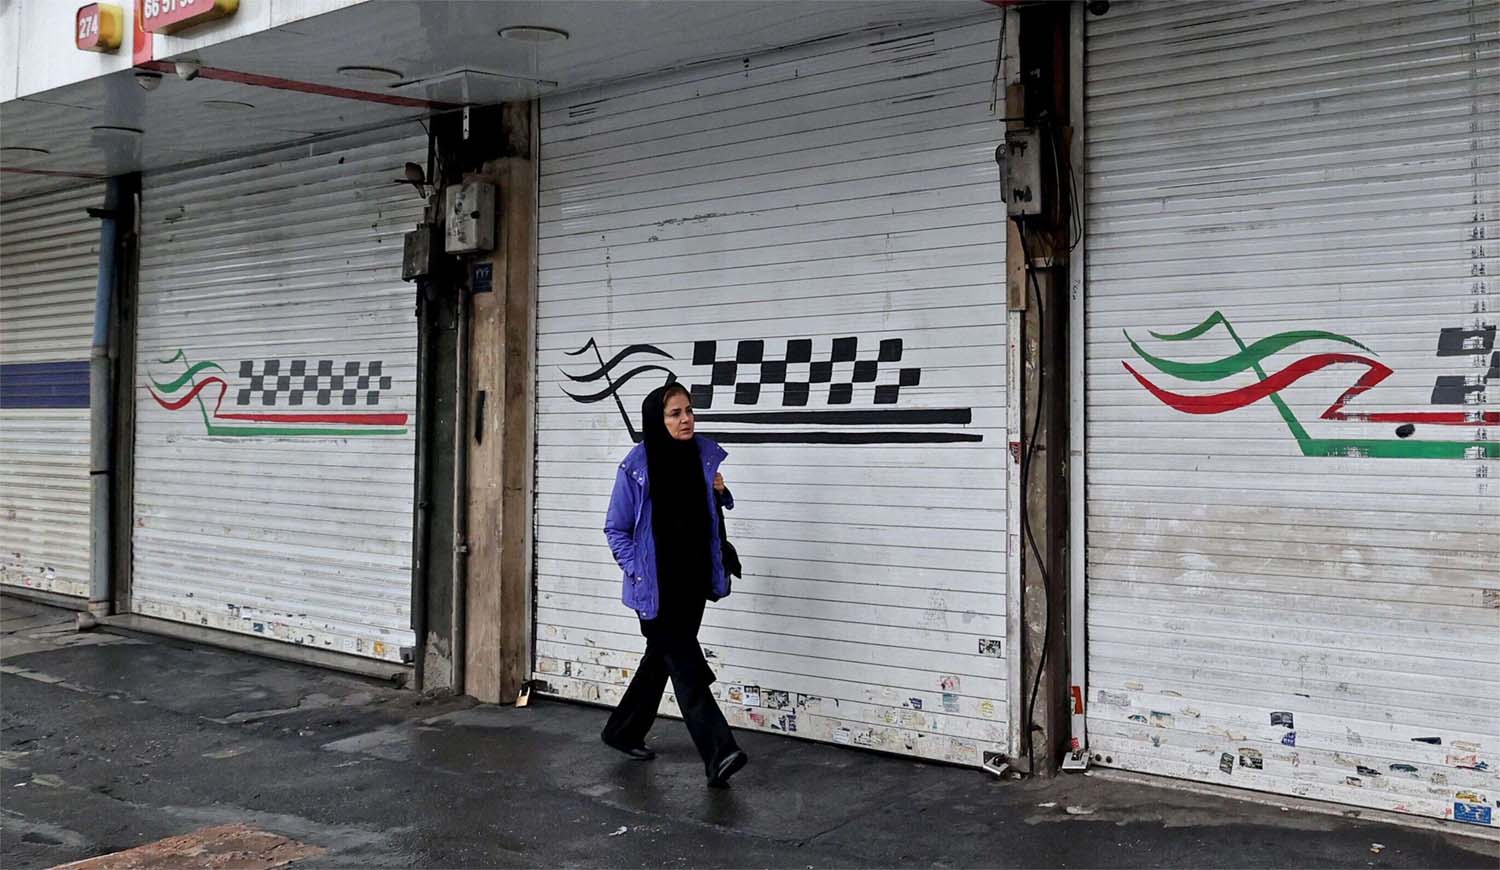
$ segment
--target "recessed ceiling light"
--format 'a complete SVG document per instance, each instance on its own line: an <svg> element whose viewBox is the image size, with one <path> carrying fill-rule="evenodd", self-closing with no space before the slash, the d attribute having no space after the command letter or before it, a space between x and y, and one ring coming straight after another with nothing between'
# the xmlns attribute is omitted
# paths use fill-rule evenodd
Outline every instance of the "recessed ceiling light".
<svg viewBox="0 0 1500 870"><path fill-rule="evenodd" d="M241 111L253 110L255 106L247 102L232 100L207 100L202 102L202 106L211 110L236 112Z"/></svg>
<svg viewBox="0 0 1500 870"><path fill-rule="evenodd" d="M521 42L540 43L568 40L569 36L567 32L559 29L536 26L514 26L500 29L497 34L503 38Z"/></svg>
<svg viewBox="0 0 1500 870"><path fill-rule="evenodd" d="M110 135L142 136L145 132L139 128L111 125L100 125L91 127L91 130L96 133Z"/></svg>
<svg viewBox="0 0 1500 870"><path fill-rule="evenodd" d="M337 72L342 75L356 80L376 82L398 81L404 76L398 71L387 68L372 66L353 65L338 67Z"/></svg>

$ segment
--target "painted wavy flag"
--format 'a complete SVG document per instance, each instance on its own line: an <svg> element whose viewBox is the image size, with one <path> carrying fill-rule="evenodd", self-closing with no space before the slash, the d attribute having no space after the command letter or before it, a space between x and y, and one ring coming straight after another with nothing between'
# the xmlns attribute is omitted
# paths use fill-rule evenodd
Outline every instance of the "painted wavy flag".
<svg viewBox="0 0 1500 870"><path fill-rule="evenodd" d="M1181 392L1166 388L1124 360L1121 365L1153 396L1176 411L1198 415L1221 414L1269 399L1285 422L1306 456L1394 458L1500 459L1500 442L1489 440L1409 440L1419 426L1479 427L1479 434L1500 423L1500 412L1437 410L1362 413L1350 410L1348 404L1392 376L1394 370L1377 360L1373 350L1349 336L1322 330L1298 330L1278 333L1247 345L1221 312L1216 311L1197 326L1178 333L1149 333L1155 340L1172 344L1190 342L1222 326L1239 350L1218 360L1199 362L1180 361L1150 353L1125 331L1125 337L1140 360L1157 372L1175 380L1202 383L1216 383L1251 370L1258 380L1246 386L1206 394ZM1312 437L1280 393L1315 372L1341 364L1362 367L1364 373L1319 416L1325 421L1397 424L1396 439ZM1309 342L1331 342L1361 351L1311 353L1271 373L1263 365L1269 357Z"/></svg>
<svg viewBox="0 0 1500 870"><path fill-rule="evenodd" d="M653 344L633 343L606 360L594 338L565 356L579 358L568 366L594 365L582 374L560 369L574 387L561 390L576 403L591 404L612 400L634 442L642 440L620 395L622 387L642 375L653 385L679 382L678 370L688 373L682 383L689 392L698 422L710 428L702 433L723 443L853 445L978 443L985 438L982 432L966 430L973 422L973 408L896 407L904 394L909 397L921 383L922 368L903 361L905 339L886 335L861 347L860 336L787 337L770 342L755 337L730 341L710 338L693 341L692 358L679 360ZM855 406L856 385L869 388L861 393L861 406Z"/></svg>
<svg viewBox="0 0 1500 870"><path fill-rule="evenodd" d="M264 406L278 404L280 390L260 384L240 389L237 402L229 408L225 407L226 396L230 393L229 374L224 367L213 361L190 362L184 352L179 348L174 355L159 362L163 365L183 364L184 372L168 379L158 380L153 374L149 391L154 401L165 410L176 411L192 406L201 414L207 435L233 437L354 437L397 436L406 434L408 415L402 412L364 411L257 411L239 410L238 406L248 406L253 398L259 398ZM342 379L341 375L310 373L304 378L326 384ZM252 384L265 381L268 375L264 371L250 378ZM378 399L379 390L362 392ZM242 363L242 370L253 368L253 363ZM368 382L371 375L354 375ZM290 380L291 375L285 375L280 380Z"/></svg>

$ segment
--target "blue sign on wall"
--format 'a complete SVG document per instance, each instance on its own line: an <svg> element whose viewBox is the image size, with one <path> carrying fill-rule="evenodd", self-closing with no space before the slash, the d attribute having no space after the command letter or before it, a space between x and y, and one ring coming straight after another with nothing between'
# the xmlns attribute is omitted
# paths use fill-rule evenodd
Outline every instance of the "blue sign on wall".
<svg viewBox="0 0 1500 870"><path fill-rule="evenodd" d="M486 262L473 265L471 287L473 293L482 293L493 292L493 263Z"/></svg>
<svg viewBox="0 0 1500 870"><path fill-rule="evenodd" d="M1487 805L1460 801L1454 801L1454 819L1458 821L1486 825L1492 825L1493 808Z"/></svg>

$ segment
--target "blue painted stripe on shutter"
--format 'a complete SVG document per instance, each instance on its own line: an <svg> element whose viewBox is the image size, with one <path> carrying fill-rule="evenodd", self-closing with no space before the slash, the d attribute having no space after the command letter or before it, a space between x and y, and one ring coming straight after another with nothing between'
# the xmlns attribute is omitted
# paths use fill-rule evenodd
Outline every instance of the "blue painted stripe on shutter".
<svg viewBox="0 0 1500 870"><path fill-rule="evenodd" d="M0 364L0 409L85 409L89 407L89 361L82 360L30 363Z"/></svg>

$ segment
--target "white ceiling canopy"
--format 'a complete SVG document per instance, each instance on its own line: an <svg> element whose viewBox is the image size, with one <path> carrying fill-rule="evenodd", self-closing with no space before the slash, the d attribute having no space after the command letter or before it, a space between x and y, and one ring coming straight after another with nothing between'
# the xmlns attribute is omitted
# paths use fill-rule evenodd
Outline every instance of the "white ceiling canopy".
<svg viewBox="0 0 1500 870"><path fill-rule="evenodd" d="M75 183L81 178L176 166L325 135L415 121L456 105L481 105L582 91L592 85L705 62L733 58L846 34L907 34L930 24L1000 14L983 0L896 2L844 0L565 0L561 2L418 2L387 0L362 3L157 62L160 76L153 91L137 86L141 71L122 72L0 104L0 195L7 199ZM196 64L201 74L189 82L175 74L172 60ZM125 127L140 133L99 132L98 127Z"/></svg>

